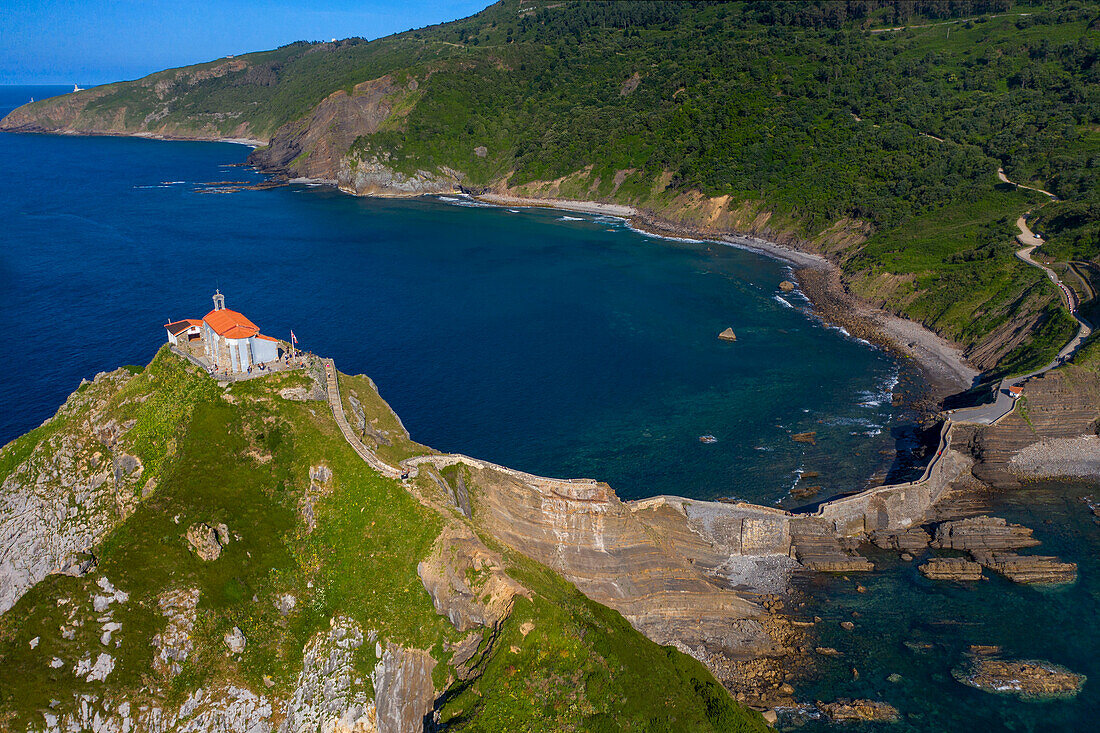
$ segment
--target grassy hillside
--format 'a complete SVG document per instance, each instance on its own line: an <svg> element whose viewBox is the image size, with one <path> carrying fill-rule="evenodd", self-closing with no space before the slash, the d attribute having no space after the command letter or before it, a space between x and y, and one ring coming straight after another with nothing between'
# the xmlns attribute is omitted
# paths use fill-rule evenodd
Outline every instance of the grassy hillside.
<svg viewBox="0 0 1100 733"><path fill-rule="evenodd" d="M714 231L750 231L808 242L841 260L853 289L865 291L870 268L886 267L905 284L895 293L876 280L878 300L961 341L984 367L992 367L1020 345L1015 333L1035 330L1053 293L1032 290L1034 276L1005 254L1012 234L1002 223L1030 208L1051 234L1050 251L1059 258L1100 259L1100 4L1092 0L979 0L885 4L867 2L745 3L575 2L502 0L470 18L379 39L306 43L166 72L20 108L6 124L118 132L151 131L174 135L273 137L282 151L257 153L293 174L338 178L349 190L380 191L376 170L413 178L422 170L468 188L629 203L671 220ZM1002 195L994 173L1001 165L1012 180L1052 190L1061 201ZM986 265L958 266L974 252L974 240L997 228L1004 239ZM935 301L957 296L964 271L982 283L955 308L940 308ZM938 217L961 222L930 247L925 224ZM305 121L326 97L345 101L317 118L312 136ZM880 263L882 246L911 248L912 252ZM374 106L371 124L357 116L356 101ZM942 278L949 286L941 293L910 294L909 288L932 289ZM356 85L385 76L386 86L367 89ZM1050 351L1043 338L1028 349ZM360 172L375 176L360 186Z"/></svg>
<svg viewBox="0 0 1100 733"><path fill-rule="evenodd" d="M486 629L476 673L460 683L449 665L452 644L464 637L438 612L417 573L446 519L416 500L399 483L373 473L343 440L325 403L283 400L280 389L309 385L302 373L271 375L221 390L205 375L164 350L118 390L101 381L80 388L99 397L92 414L73 401L58 419L6 446L0 454L0 477L5 479L32 454L50 460L53 439L67 431L89 438L90 425L135 420L116 445L140 456L155 485L118 517L114 527L93 551L99 566L83 577L49 575L0 617L0 729L13 730L42 724L44 711L62 717L79 707L79 696L173 709L199 688L218 690L230 685L270 698L287 700L301 684L304 647L340 618L376 633L380 643L429 650L439 664L434 677L442 715L458 729L605 730L615 720L637 730L764 730L759 716L739 708L699 662L646 640L615 612L591 602L549 570L521 557L509 557L509 571L529 590L497 632ZM187 638L190 651L174 673L156 661L155 635L168 633L164 599L180 592L197 592L198 603ZM196 523L228 526L228 538L216 560L200 559L184 535ZM369 698L375 694L371 673L378 661L374 643L353 650L354 689ZM370 421L395 430L396 418L366 383L352 379ZM115 664L105 680L86 681L72 672L78 661L108 652ZM105 581L129 596L104 609L91 607ZM242 653L229 653L224 637L236 626L248 641ZM107 642L100 638L106 618L121 626ZM318 465L331 471L329 479L314 479ZM289 610L279 600L288 594L297 600ZM5 491L26 490L8 481Z"/></svg>

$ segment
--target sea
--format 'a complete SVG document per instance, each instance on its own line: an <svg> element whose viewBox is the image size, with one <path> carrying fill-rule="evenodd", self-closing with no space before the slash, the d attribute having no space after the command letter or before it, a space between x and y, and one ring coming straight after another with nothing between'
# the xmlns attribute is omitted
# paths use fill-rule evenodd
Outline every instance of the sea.
<svg viewBox="0 0 1100 733"><path fill-rule="evenodd" d="M81 380L126 364L145 364L166 339L163 323L210 311L215 290L272 336L287 339L293 330L301 348L333 358L341 372L369 374L415 440L440 450L460 452L541 475L595 478L609 483L624 500L667 494L794 507L916 472L914 413L903 405L921 386L913 366L816 318L802 293L778 289L793 274L785 263L720 243L659 238L636 231L620 218L552 209L492 206L461 196L390 199L356 198L313 183L249 189L266 178L246 164L249 148L238 144L0 133L0 311L7 334L0 400L0 444L13 439L49 418ZM810 700L849 696L888 700L902 711L902 722L884 730L953 730L973 718L982 730L1044 730L1051 719L1071 728L1100 714L1092 682L1074 702L1034 703L973 691L954 681L949 672L967 643L1001 643L1007 652L1049 659L1100 679L1096 584L1097 530L1079 497L1089 489L1051 484L1029 488L1045 497L1026 522L1064 559L1081 563L1081 580L1068 590L1034 591L991 580L974 589L924 582L912 565L876 555L881 570L859 580L870 592L858 595L849 579L820 577L807 582L808 612L835 624L856 610L865 633L822 632L845 655L803 682L798 694ZM66 92L66 87L0 87L0 116L26 101ZM935 655L914 657L904 642L915 635L940 645ZM734 343L717 338L726 327L737 333Z"/></svg>

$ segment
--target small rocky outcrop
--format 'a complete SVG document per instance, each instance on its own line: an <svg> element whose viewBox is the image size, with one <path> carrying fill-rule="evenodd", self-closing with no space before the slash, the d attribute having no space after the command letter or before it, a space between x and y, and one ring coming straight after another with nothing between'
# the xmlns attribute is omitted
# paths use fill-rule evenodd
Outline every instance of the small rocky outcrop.
<svg viewBox="0 0 1100 733"><path fill-rule="evenodd" d="M982 567L979 563L962 558L933 558L918 568L922 575L933 580L947 580L963 582L971 582L984 579Z"/></svg>
<svg viewBox="0 0 1100 733"><path fill-rule="evenodd" d="M961 683L987 692L1012 695L1028 700L1072 697L1077 694L1086 680L1085 676L1071 671L1059 665L1040 660L1006 660L972 653L964 664L952 670L953 677Z"/></svg>
<svg viewBox="0 0 1100 733"><path fill-rule="evenodd" d="M246 646L246 638L242 630L238 627L234 626L231 630L224 635L224 642L231 653L236 654L243 652Z"/></svg>
<svg viewBox="0 0 1100 733"><path fill-rule="evenodd" d="M229 542L229 534L227 526L223 523L217 525L213 527L204 523L197 523L188 527L186 534L186 539L195 553L204 561L214 561L220 556L223 546Z"/></svg>
<svg viewBox="0 0 1100 733"><path fill-rule="evenodd" d="M1050 556L1019 555L1014 553L986 552L974 552L973 556L978 562L1014 582L1026 584L1042 584L1051 585L1072 583L1076 581L1078 568L1076 563L1062 562L1059 558Z"/></svg>
<svg viewBox="0 0 1100 733"><path fill-rule="evenodd" d="M733 342L737 340L736 334L731 327L728 327L720 333L718 337L721 340Z"/></svg>
<svg viewBox="0 0 1100 733"><path fill-rule="evenodd" d="M985 516L940 523L932 547L948 549L964 550L970 553L974 561L1018 583L1035 584L1058 584L1075 582L1077 574L1077 564L1063 562L1056 557L1017 554L1016 550L1041 544L1032 535L1032 529L1023 526L1009 523L1002 518Z"/></svg>
<svg viewBox="0 0 1100 733"><path fill-rule="evenodd" d="M897 709L885 702L862 699L848 700L842 699L830 703L816 702L817 709L832 721L840 723L849 722L866 722L870 721L883 722L889 722L896 721L899 717Z"/></svg>
<svg viewBox="0 0 1100 733"><path fill-rule="evenodd" d="M1012 550L1039 545L1039 541L1033 538L1031 529L1023 526L1009 523L1004 518L985 516L980 516L958 520L943 522L937 527L932 546L936 548L970 551L1001 551Z"/></svg>
<svg viewBox="0 0 1100 733"><path fill-rule="evenodd" d="M784 280L779 283L779 289L784 292L791 292L796 289L796 284L788 280Z"/></svg>

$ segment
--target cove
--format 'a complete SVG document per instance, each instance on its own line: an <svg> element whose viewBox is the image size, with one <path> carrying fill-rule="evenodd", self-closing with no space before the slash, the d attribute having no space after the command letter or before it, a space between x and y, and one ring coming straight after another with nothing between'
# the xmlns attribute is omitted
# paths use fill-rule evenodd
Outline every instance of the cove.
<svg viewBox="0 0 1100 733"><path fill-rule="evenodd" d="M697 498L735 497L764 504L782 501L803 472L819 498L861 486L892 461L896 430L909 419L891 406L892 391L908 375L893 357L816 321L803 298L776 289L791 273L782 263L719 244L658 239L632 231L618 219L551 210L486 207L451 197L408 200L359 199L309 184L248 191L264 177L242 164L248 149L230 144L0 134L0 210L7 229L0 264L0 310L16 342L0 390L4 404L20 406L0 416L0 440L8 441L46 419L81 379L123 363L145 363L165 338L161 323L206 313L215 287L267 333L285 339L293 328L303 348L334 358L340 370L370 374L416 440L440 450L460 452L545 476L588 476L609 482L624 499L671 493ZM7 87L1 110L21 104L33 90ZM716 338L728 326L738 334L734 344ZM812 433L812 443L791 440L797 433Z"/></svg>

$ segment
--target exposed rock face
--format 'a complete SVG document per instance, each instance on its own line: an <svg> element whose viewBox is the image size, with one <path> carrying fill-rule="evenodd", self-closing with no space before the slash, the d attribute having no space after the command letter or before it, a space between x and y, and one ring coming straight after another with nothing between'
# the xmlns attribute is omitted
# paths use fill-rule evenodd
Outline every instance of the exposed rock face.
<svg viewBox="0 0 1100 733"><path fill-rule="evenodd" d="M485 467L472 469L474 514L480 525L517 550L559 571L592 599L620 611L635 627L660 644L672 644L704 661L721 676L721 666L711 655L738 658L771 652L776 645L757 618L763 610L734 591L734 577L744 577L732 555L781 555L772 574L784 576L790 545L785 515L781 512L665 497L624 505L607 485L588 480L558 481Z"/></svg>
<svg viewBox="0 0 1100 733"><path fill-rule="evenodd" d="M1042 699L1072 697L1076 695L1087 678L1050 662L1035 660L1007 660L975 655L967 663L952 671L953 676L961 683L989 692L1012 695L1025 699Z"/></svg>
<svg viewBox="0 0 1100 733"><path fill-rule="evenodd" d="M319 633L304 649L303 668L298 678L297 686L286 707L286 717L279 729L280 733L305 733L309 731L371 733L378 731L375 704L368 696L364 680L357 676L353 659L364 643L363 632L354 621L345 617L335 617L328 633Z"/></svg>
<svg viewBox="0 0 1100 733"><path fill-rule="evenodd" d="M883 549L891 549L903 552L920 552L927 548L932 539L928 532L919 526L898 532L882 531L872 532L869 537L874 544Z"/></svg>
<svg viewBox="0 0 1100 733"><path fill-rule="evenodd" d="M190 733L272 733L272 705L267 699L248 690L233 686L211 690L199 689L190 694L177 710L167 710L154 706L138 706L128 701L119 702L103 699L94 695L76 695L77 703L72 712L59 716L43 710L43 724L28 730L45 733L69 733L73 731L88 731L92 733L127 733L131 731L146 733L169 733L173 731L186 731Z"/></svg>
<svg viewBox="0 0 1100 733"><path fill-rule="evenodd" d="M1033 538L1031 529L1020 525L1011 524L999 517L979 516L960 520L943 522L937 528L933 547L968 551L976 562L997 572L1017 583L1057 584L1075 582L1078 567L1073 563L1064 563L1054 557L1016 554L1017 549L1038 545L1039 541Z"/></svg>
<svg viewBox="0 0 1100 733"><path fill-rule="evenodd" d="M167 677L173 677L181 671L181 665L187 658L193 649L192 631L196 618L196 610L201 592L196 588L165 592L158 600L158 604L167 621L163 631L155 635L152 641L155 651L152 667Z"/></svg>
<svg viewBox="0 0 1100 733"><path fill-rule="evenodd" d="M973 552L973 557L983 565L1001 574L1016 583L1035 584L1063 584L1076 582L1077 577L1077 565L1073 563L1065 563L1054 557L1046 556L1019 555L1014 553L984 552Z"/></svg>
<svg viewBox="0 0 1100 733"><path fill-rule="evenodd" d="M342 190L359 195L382 196L411 196L435 193L451 193L458 190L464 178L463 173L444 166L437 171L418 170L412 174L401 173L390 167L388 159L384 153L382 156L347 157L342 161L337 177L337 183Z"/></svg>
<svg viewBox="0 0 1100 733"><path fill-rule="evenodd" d="M275 132L266 148L256 150L249 158L250 162L273 171L279 171L293 177L333 180L333 172L340 169L342 160L357 137L377 132L381 123L389 117L394 106L408 92L395 86L391 77L383 76L355 85L350 96L346 90L335 91L327 97L305 118L288 123Z"/></svg>
<svg viewBox="0 0 1100 733"><path fill-rule="evenodd" d="M982 567L979 563L970 561L963 558L933 558L918 568L923 575L933 580L947 580L969 582L983 579Z"/></svg>
<svg viewBox="0 0 1100 733"><path fill-rule="evenodd" d="M527 595L527 591L518 583L506 575L499 555L489 550L466 525L455 522L448 524L437 538L430 557L418 564L418 573L438 612L448 618L458 631L468 631L478 627L496 627L511 611L513 598L517 594Z"/></svg>
<svg viewBox="0 0 1100 733"><path fill-rule="evenodd" d="M8 610L27 590L51 573L83 574L95 566L94 559L85 554L135 506L140 495L141 463L118 448L119 442L133 424L121 425L103 414L108 401L133 377L129 370L121 369L97 375L94 381L71 395L59 412L44 425L54 425L24 459L18 463L0 485L0 614Z"/></svg>
<svg viewBox="0 0 1100 733"><path fill-rule="evenodd" d="M435 661L428 652L414 649L405 649L398 645L388 644L373 674L379 733L420 733L428 728L435 698L432 676Z"/></svg>

